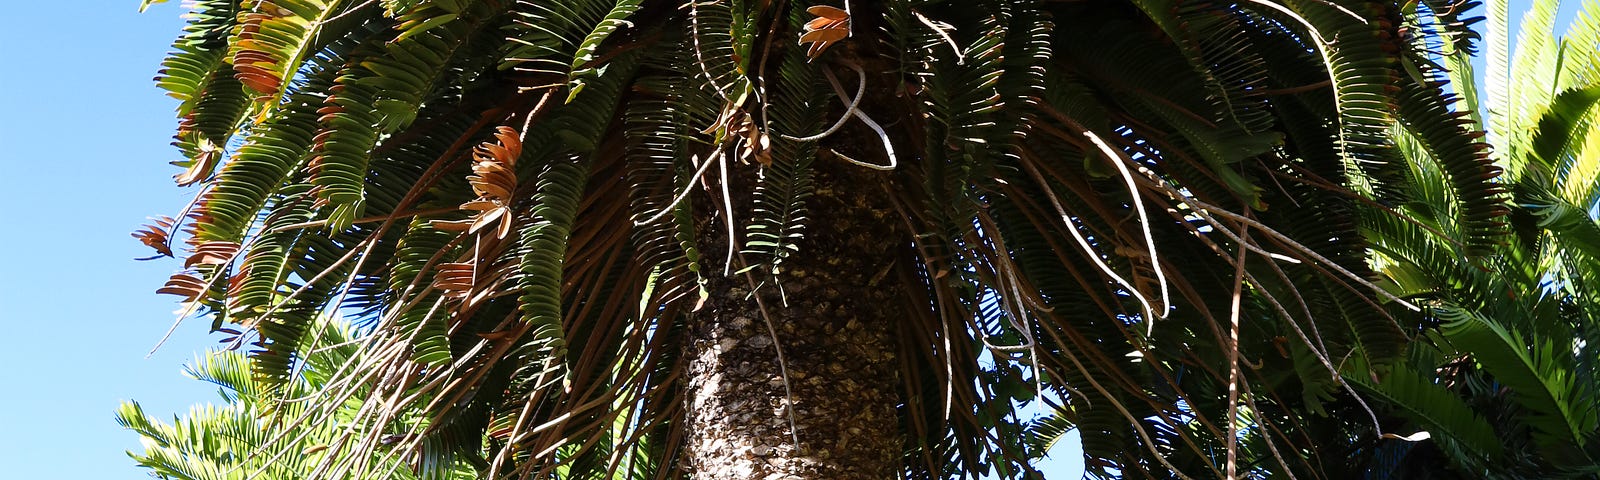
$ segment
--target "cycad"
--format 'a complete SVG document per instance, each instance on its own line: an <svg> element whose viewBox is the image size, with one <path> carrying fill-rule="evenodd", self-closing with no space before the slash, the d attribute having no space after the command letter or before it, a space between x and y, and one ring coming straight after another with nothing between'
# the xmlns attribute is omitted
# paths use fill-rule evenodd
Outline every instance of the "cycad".
<svg viewBox="0 0 1600 480"><path fill-rule="evenodd" d="M1371 214L1365 224L1379 254L1379 271L1393 284L1392 291L1428 306L1433 341L1414 344L1410 355L1383 382L1360 382L1412 421L1409 427L1431 431L1435 442L1418 446L1393 442L1374 446L1375 455L1389 458L1373 469L1382 478L1589 478L1600 472L1600 391L1596 391L1596 345L1600 338L1600 227L1595 210L1600 201L1600 130L1596 130L1596 100L1600 98L1600 8L1590 0L1563 38L1554 32L1558 1L1536 1L1524 19L1515 57L1508 53L1506 1L1489 2L1486 91L1476 91L1468 51L1446 51L1453 86L1463 95L1459 109L1474 112L1472 121L1486 125L1514 205L1506 219L1514 231L1489 257L1461 262L1463 237L1449 218L1464 200L1436 183L1418 182L1405 211L1415 224ZM1416 176L1436 177L1434 153L1397 129L1393 131ZM1451 470L1417 467L1449 462Z"/></svg>
<svg viewBox="0 0 1600 480"><path fill-rule="evenodd" d="M1335 373L1352 365L1387 365L1401 357L1418 325L1367 283L1367 246L1356 228L1356 204L1403 205L1414 181L1384 135L1397 119L1436 152L1471 254L1490 248L1503 233L1494 169L1446 103L1422 39L1465 43L1468 31L1445 5L1356 1L1214 2L885 1L818 4L779 1L505 0L205 0L159 80L181 99L182 180L203 185L177 227L142 231L145 243L166 246L185 229L191 255L167 287L214 322L244 331L256 375L281 397L314 340L319 312L351 313L363 320L362 354L312 397L305 422L326 422L346 398L365 399L321 471L350 472L393 453L432 478L471 464L484 477L771 478L928 478L1023 475L1034 448L1015 404L1066 398L1049 424L1079 427L1094 471L1201 477L1283 473L1339 476L1344 453L1320 450L1319 440L1375 437L1379 424L1329 422L1317 415L1355 415L1364 406Z"/></svg>
<svg viewBox="0 0 1600 480"><path fill-rule="evenodd" d="M374 471L341 476L311 475L316 464L335 452L329 450L343 432L339 425L354 415L361 402L346 402L336 410L331 422L308 424L294 420L308 410L298 403L281 404L262 381L253 375L247 356L241 352L209 351L186 368L187 376L217 385L224 404L194 406L187 415L168 424L148 414L137 402L125 402L116 413L118 423L138 434L145 451L128 454L153 476L161 479L218 480L317 478L369 478L375 476L403 479L416 479L403 459L392 457L370 462ZM340 366L359 359L359 347L353 344L350 326L331 322L317 324L319 331L313 353L291 381L281 387L297 396L311 394L326 386ZM473 478L471 468L464 464L445 476L449 478ZM276 441L277 449L264 448Z"/></svg>

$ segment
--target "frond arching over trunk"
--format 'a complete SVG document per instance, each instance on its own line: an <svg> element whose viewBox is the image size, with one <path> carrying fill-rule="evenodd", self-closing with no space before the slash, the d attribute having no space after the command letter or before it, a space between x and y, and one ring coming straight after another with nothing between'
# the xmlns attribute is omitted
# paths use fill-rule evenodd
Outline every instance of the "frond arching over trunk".
<svg viewBox="0 0 1600 480"><path fill-rule="evenodd" d="M1438 5L1359 0L1064 2L1033 0L839 2L620 0L203 1L160 82L183 100L184 180L203 187L177 225L160 225L140 239L161 247L188 230L190 268L169 289L217 328L235 329L265 390L287 402L319 343L321 315L348 314L358 319L357 359L334 370L287 425L337 422L342 434L312 469L320 475L370 471L395 458L429 479L470 468L485 477L682 478L717 448L698 448L696 389L743 366L702 363L721 308L748 298L766 302L767 345L830 345L799 325L859 325L882 341L849 343L860 353L796 348L779 408L752 409L748 422L780 423L767 453L845 447L789 431L804 382L873 393L871 410L894 417L862 441L888 449L891 468L906 478L1020 477L1048 437L1069 425L1083 430L1092 474L1143 471L1159 476L1283 475L1330 478L1355 468L1342 455L1388 431L1363 400L1372 392L1415 398L1430 394L1375 387L1359 390L1344 379L1381 373L1408 354L1425 318L1372 281L1365 213L1391 214L1418 197L1456 199L1447 210L1474 253L1504 241L1504 193L1468 121L1450 110L1422 36L1459 42L1460 28L1420 29L1415 19ZM850 375L809 372L820 354L874 359L872 388L843 388ZM1388 135L1398 125L1410 133L1404 145L1431 153L1428 171L1411 170ZM859 312L817 303L834 297L875 299ZM288 430L273 429L262 454L286 452ZM1047 421L1019 418L1024 403L1048 407ZM1372 419L1328 426L1325 417ZM819 308L799 319L790 305Z"/></svg>

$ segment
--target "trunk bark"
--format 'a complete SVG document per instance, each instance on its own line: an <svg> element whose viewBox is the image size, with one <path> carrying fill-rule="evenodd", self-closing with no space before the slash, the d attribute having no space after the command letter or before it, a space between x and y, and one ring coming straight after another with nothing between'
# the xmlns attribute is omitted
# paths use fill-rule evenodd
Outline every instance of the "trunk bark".
<svg viewBox="0 0 1600 480"><path fill-rule="evenodd" d="M885 480L897 477L904 445L896 410L900 402L890 327L904 287L881 275L893 266L890 251L907 240L879 184L884 174L847 166L835 158L818 159L815 195L806 200L810 216L799 251L784 262L778 279L785 295L768 282L754 297L743 274L711 279L708 303L694 316L689 331L688 360L687 456L690 469L699 480L795 479ZM706 257L720 258L725 252L725 233L707 227ZM786 396L784 374L766 318L770 320L786 362L789 391ZM754 168L744 167L734 187L751 186ZM736 196L737 220L748 219L749 201ZM721 265L707 265L714 275L721 273ZM797 431L791 436L790 414Z"/></svg>

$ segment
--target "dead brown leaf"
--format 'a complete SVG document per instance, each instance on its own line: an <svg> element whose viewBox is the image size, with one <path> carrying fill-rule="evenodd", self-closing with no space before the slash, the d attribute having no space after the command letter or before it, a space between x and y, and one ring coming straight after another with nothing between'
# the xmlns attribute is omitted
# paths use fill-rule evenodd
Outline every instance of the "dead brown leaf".
<svg viewBox="0 0 1600 480"><path fill-rule="evenodd" d="M847 11L835 7L823 5L808 7L807 12L818 17L807 22L800 37L799 44L805 44L810 43L807 52L808 59L814 59L821 55L828 47L850 36L850 17Z"/></svg>
<svg viewBox="0 0 1600 480"><path fill-rule="evenodd" d="M155 250L161 256L173 257L173 253L168 245L170 238L170 231L176 221L171 217L151 217L152 223L146 225L140 230L136 230L131 235L145 245Z"/></svg>

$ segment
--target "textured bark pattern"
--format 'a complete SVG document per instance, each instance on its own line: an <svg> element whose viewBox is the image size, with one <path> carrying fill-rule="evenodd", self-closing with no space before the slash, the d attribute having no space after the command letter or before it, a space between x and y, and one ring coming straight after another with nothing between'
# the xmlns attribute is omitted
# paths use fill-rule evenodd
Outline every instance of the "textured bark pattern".
<svg viewBox="0 0 1600 480"><path fill-rule="evenodd" d="M688 459L696 480L776 479L883 480L896 478L904 445L896 413L898 386L889 332L900 287L880 277L891 267L890 246L906 240L877 182L881 174L853 167L840 168L838 159L818 159L817 193L807 201L812 215L798 254L786 261L779 277L788 305L770 284L760 290L787 360L800 446L791 441L788 405L772 336L743 275L711 281L712 297L691 323L689 351ZM708 256L719 257L726 247L708 236Z"/></svg>

